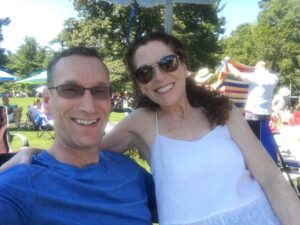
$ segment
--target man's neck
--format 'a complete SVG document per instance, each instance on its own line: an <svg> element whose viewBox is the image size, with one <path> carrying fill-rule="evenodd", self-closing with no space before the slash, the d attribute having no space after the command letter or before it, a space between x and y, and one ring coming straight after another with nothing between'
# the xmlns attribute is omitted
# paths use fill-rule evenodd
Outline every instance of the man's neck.
<svg viewBox="0 0 300 225"><path fill-rule="evenodd" d="M83 168L89 165L100 162L99 161L99 148L96 148L92 150L88 149L82 149L80 150L62 147L56 146L56 144L52 145L48 151L50 155L51 155L57 160L63 163L68 164L69 164L76 167Z"/></svg>

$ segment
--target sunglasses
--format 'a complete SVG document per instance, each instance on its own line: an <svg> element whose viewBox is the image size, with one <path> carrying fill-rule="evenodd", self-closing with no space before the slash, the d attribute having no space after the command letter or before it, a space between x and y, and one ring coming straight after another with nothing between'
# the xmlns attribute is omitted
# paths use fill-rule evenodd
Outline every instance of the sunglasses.
<svg viewBox="0 0 300 225"><path fill-rule="evenodd" d="M176 71L179 65L179 60L178 56L174 54L170 54L161 58L156 62L150 65L146 65L142 66L135 71L134 74L135 77L138 82L142 84L146 84L150 82L152 79L154 75L155 71L154 65L156 65L157 64L160 71L165 72L171 72Z"/></svg>
<svg viewBox="0 0 300 225"><path fill-rule="evenodd" d="M110 99L110 87L104 86L98 86L90 88L85 88L81 86L77 85L70 84L66 84L64 85L60 85L53 87L49 87L47 88L51 90L54 89L57 91L58 96L63 98L70 99L74 99L79 98L83 96L85 92L85 90L89 90L94 98L100 100L105 100Z"/></svg>

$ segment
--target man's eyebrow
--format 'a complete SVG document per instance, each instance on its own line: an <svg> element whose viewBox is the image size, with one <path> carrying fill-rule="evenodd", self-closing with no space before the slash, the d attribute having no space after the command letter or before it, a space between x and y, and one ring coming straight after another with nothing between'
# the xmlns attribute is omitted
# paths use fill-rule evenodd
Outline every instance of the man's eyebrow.
<svg viewBox="0 0 300 225"><path fill-rule="evenodd" d="M82 84L80 84L76 81L72 80L68 80L58 85L64 85L68 84L69 85L75 85L82 86ZM98 82L97 84L96 82L94 86L109 87L110 87L110 84L105 82Z"/></svg>

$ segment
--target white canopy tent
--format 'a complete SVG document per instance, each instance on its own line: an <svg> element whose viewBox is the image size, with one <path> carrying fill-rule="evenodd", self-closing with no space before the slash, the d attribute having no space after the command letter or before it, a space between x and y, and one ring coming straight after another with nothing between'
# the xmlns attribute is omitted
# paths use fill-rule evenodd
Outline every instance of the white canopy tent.
<svg viewBox="0 0 300 225"><path fill-rule="evenodd" d="M0 69L0 82L13 81L17 80L16 79L16 77L4 71L1 71Z"/></svg>

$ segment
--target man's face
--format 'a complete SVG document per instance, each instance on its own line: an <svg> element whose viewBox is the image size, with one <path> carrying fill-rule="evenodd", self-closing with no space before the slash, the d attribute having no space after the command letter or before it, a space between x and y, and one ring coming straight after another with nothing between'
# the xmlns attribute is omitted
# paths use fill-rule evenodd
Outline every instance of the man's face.
<svg viewBox="0 0 300 225"><path fill-rule="evenodd" d="M57 89L49 90L47 89L44 96L44 100L53 116L56 135L55 141L71 149L84 150L91 148L94 149L98 149L104 132L105 126L109 116L111 108L110 97L101 99L95 98L89 90L85 90L81 97L73 98L67 98L59 95ZM85 88L90 88L98 86L109 87L109 82L108 73L103 64L97 58L77 55L74 55L60 59L55 66L53 73L53 87L69 84L81 86Z"/></svg>
<svg viewBox="0 0 300 225"><path fill-rule="evenodd" d="M3 106L4 105L8 105L9 104L9 100L8 97L4 96L6 97L2 97Z"/></svg>

